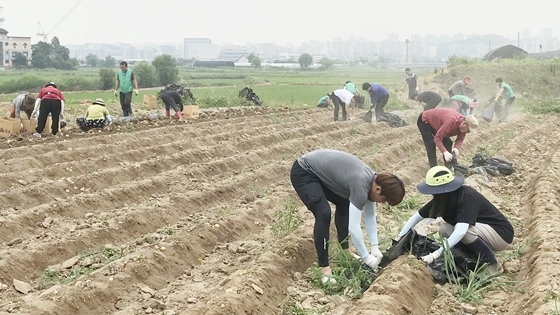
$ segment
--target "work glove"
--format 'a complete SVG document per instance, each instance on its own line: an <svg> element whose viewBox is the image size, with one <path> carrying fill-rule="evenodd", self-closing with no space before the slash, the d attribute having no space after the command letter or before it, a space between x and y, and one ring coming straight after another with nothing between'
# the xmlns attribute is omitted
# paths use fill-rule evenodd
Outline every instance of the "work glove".
<svg viewBox="0 0 560 315"><path fill-rule="evenodd" d="M134 91L136 96L137 94L138 96L139 91L140 90L136 89Z"/></svg>
<svg viewBox="0 0 560 315"><path fill-rule="evenodd" d="M459 154L459 149L455 148L453 148L452 151L452 153L456 155L457 157Z"/></svg>
<svg viewBox="0 0 560 315"><path fill-rule="evenodd" d="M333 285L337 283L333 276L331 275L324 275L321 279L321 283L324 285Z"/></svg>
<svg viewBox="0 0 560 315"><path fill-rule="evenodd" d="M431 253L422 257L421 256L422 261L427 262L425 263L430 264L438 258L439 258L441 254L439 251L435 251Z"/></svg>
<svg viewBox="0 0 560 315"><path fill-rule="evenodd" d="M378 261L376 257L372 255L368 255L364 260L363 258L363 263L372 268L373 269L375 269L378 265L381 262L379 261Z"/></svg>
<svg viewBox="0 0 560 315"><path fill-rule="evenodd" d="M415 90L417 93L419 91L419 87L416 87Z"/></svg>
<svg viewBox="0 0 560 315"><path fill-rule="evenodd" d="M118 92L116 89L114 92L114 93L115 98L118 94Z"/></svg>
<svg viewBox="0 0 560 315"><path fill-rule="evenodd" d="M381 259L382 261L383 255L378 248L378 246L371 246L371 255L375 257L380 263Z"/></svg>
<svg viewBox="0 0 560 315"><path fill-rule="evenodd" d="M447 151L444 154L443 152L444 159L446 162L450 162L453 158L453 155Z"/></svg>

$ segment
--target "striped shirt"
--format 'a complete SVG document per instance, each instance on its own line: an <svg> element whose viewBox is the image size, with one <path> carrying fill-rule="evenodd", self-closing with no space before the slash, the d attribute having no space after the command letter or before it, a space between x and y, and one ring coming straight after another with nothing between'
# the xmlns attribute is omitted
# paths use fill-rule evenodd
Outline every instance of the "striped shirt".
<svg viewBox="0 0 560 315"><path fill-rule="evenodd" d="M462 81L464 80L461 80L454 83L450 86L449 90L453 92L453 94L458 95L465 95L467 94L465 88L466 88L466 84Z"/></svg>

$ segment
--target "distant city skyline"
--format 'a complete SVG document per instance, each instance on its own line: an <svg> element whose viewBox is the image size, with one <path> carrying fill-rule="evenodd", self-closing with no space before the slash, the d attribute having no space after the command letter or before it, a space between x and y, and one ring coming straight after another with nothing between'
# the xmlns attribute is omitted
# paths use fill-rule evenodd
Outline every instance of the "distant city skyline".
<svg viewBox="0 0 560 315"><path fill-rule="evenodd" d="M394 32L403 41L414 34L442 36L446 32L450 37L457 33L482 35L496 34L515 40L519 31L527 29L532 37L539 35L541 29L549 27L551 37L560 37L560 1L533 0L530 5L523 5L522 9L510 1L500 0L490 1L472 0L457 7L444 0L426 0L418 4L405 0L386 1L382 6L369 0L348 0L342 3L337 0L324 0L320 2L308 0L285 0L280 3L266 3L256 0L244 0L228 1L207 0L198 2L169 1L165 3L148 0L98 0L94 1L70 0L43 1L29 0L8 0L0 2L3 7L2 15L6 20L1 26L8 30L10 36L31 36L33 44L42 39L37 33L47 33L48 40L57 35L63 43L72 44L95 43L128 43L137 45L144 43L178 43L183 38L210 38L218 44L274 43L278 45L299 44L310 41L331 41L335 38L363 37L367 41L381 42ZM346 23L334 23L343 19ZM40 21L42 28L37 27Z"/></svg>

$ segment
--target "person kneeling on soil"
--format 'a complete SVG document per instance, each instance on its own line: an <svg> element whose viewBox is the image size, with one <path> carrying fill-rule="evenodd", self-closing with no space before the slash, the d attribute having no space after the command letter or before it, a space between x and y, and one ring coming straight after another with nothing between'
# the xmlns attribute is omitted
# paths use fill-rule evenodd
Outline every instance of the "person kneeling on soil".
<svg viewBox="0 0 560 315"><path fill-rule="evenodd" d="M26 113L28 119L32 119L31 118L34 108L35 102L35 98L32 94L24 93L25 94L20 94L13 100L10 112L9 117L14 118L21 118L20 114L22 110Z"/></svg>
<svg viewBox="0 0 560 315"><path fill-rule="evenodd" d="M359 97L358 95L355 95L345 89L338 89L333 92L329 94L329 96L334 105L334 121L338 121L339 106L342 108L343 121L346 121L348 115L348 119L352 119L353 112Z"/></svg>
<svg viewBox="0 0 560 315"><path fill-rule="evenodd" d="M421 113L417 121L417 125L421 134L425 146L430 167L437 166L436 147L443 153L444 160L447 167L451 167L450 163L453 158L452 152L457 156L467 133L478 127L478 121L475 116L470 115L466 117L451 109L445 108L435 108ZM452 136L457 136L453 148L453 141L449 138Z"/></svg>
<svg viewBox="0 0 560 315"><path fill-rule="evenodd" d="M170 118L170 109L172 107L180 121L184 121L183 120L182 112L184 108L183 102L180 94L174 91L170 90L162 90L160 93L160 99L164 102L166 109L166 117Z"/></svg>
<svg viewBox="0 0 560 315"><path fill-rule="evenodd" d="M442 99L442 98L438 93L431 91L425 91L425 92L413 94L411 99L415 100L419 103L424 107L424 111L427 110L435 108L441 103Z"/></svg>
<svg viewBox="0 0 560 315"><path fill-rule="evenodd" d="M317 104L317 107L322 108L327 108L331 103L329 95L325 95L320 99L319 100Z"/></svg>
<svg viewBox="0 0 560 315"><path fill-rule="evenodd" d="M109 125L112 123L112 119L109 113L104 102L102 98L97 98L87 109L84 117L77 118L76 123L82 131L87 131L94 128L103 128L107 125Z"/></svg>
<svg viewBox="0 0 560 315"><path fill-rule="evenodd" d="M314 233L314 242L318 257L318 263L323 272L322 283L335 283L329 263L328 247L331 212L329 201L335 205L335 224L340 245L349 253L348 235L350 234L353 243L356 247L363 263L372 268L377 267L383 256L378 248L377 222L375 216L376 202L386 202L391 205L397 205L403 200L405 189L403 182L395 175L385 172L378 174L371 168L355 156L349 153L330 149L320 149L305 154L297 159L293 164L290 175L291 182L299 197L315 217ZM370 240L371 248L369 252L365 244L361 226L362 208L365 214L365 226Z"/></svg>
<svg viewBox="0 0 560 315"><path fill-rule="evenodd" d="M478 107L478 102L476 99L472 99L466 96L462 95L455 95L451 97L451 99L452 105L455 110L463 115L467 115L467 109L468 111L468 115L472 115L473 109L474 108Z"/></svg>
<svg viewBox="0 0 560 315"><path fill-rule="evenodd" d="M413 215L409 219L398 234L397 241L424 218L435 218L440 217L445 221L438 230L441 236L447 238L448 249L461 242L474 252L479 255L480 262L488 264L488 270L492 272L503 272L503 268L493 252L507 250L513 240L514 232L512 225L500 211L487 199L480 193L470 186L463 185L465 178L454 176L448 168L441 166L437 166L430 169L426 175L425 182L416 185L420 193L433 195L433 198ZM442 245L438 250L420 258L425 262L429 264L440 257L444 249Z"/></svg>

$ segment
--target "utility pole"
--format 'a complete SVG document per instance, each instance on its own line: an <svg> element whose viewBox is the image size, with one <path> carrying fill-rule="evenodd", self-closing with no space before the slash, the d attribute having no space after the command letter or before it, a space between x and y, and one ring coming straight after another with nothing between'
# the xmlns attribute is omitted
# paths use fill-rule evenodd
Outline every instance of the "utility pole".
<svg viewBox="0 0 560 315"><path fill-rule="evenodd" d="M518 46L520 49L520 31L518 31Z"/></svg>
<svg viewBox="0 0 560 315"><path fill-rule="evenodd" d="M491 50L491 40L489 40L489 53Z"/></svg>
<svg viewBox="0 0 560 315"><path fill-rule="evenodd" d="M406 48L406 64L408 64L408 60L409 48L409 43L410 43L409 39L407 39L405 40Z"/></svg>

